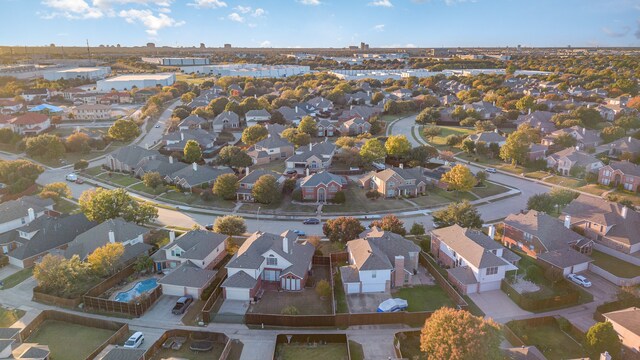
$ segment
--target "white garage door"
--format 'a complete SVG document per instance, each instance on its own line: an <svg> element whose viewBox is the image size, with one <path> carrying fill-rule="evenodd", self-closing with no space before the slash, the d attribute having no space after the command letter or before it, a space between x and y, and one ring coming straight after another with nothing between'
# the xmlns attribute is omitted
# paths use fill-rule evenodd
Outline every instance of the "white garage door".
<svg viewBox="0 0 640 360"><path fill-rule="evenodd" d="M347 293L350 294L359 293L360 289L360 283L348 283L347 286Z"/></svg>
<svg viewBox="0 0 640 360"><path fill-rule="evenodd" d="M481 283L480 286L480 292L495 290L499 290L500 289L501 281L492 281L494 282Z"/></svg>
<svg viewBox="0 0 640 360"><path fill-rule="evenodd" d="M573 272L576 273L580 272L585 271L588 269L588 263L583 263L585 264L579 264L573 267Z"/></svg>
<svg viewBox="0 0 640 360"><path fill-rule="evenodd" d="M250 293L249 289L237 288L225 288L226 294L226 299L235 300L243 300L247 301L251 299L249 295Z"/></svg>
<svg viewBox="0 0 640 360"><path fill-rule="evenodd" d="M363 293L376 292L384 292L385 290L385 284L383 283L375 283L373 284L363 283L362 287L362 291Z"/></svg>
<svg viewBox="0 0 640 360"><path fill-rule="evenodd" d="M164 295L177 296L184 296L185 294L185 289L183 286L169 285L163 284L162 287L163 293Z"/></svg>

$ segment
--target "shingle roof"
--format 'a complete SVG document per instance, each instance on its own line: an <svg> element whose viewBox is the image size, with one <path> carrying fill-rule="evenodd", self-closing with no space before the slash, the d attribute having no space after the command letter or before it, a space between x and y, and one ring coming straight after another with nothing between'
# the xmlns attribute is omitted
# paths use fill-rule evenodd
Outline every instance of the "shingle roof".
<svg viewBox="0 0 640 360"><path fill-rule="evenodd" d="M624 328L628 330L637 336L640 336L640 309L636 307L631 307L626 309L615 311L603 314L608 320L615 322Z"/></svg>
<svg viewBox="0 0 640 360"><path fill-rule="evenodd" d="M573 147L571 147L562 150L548 156L557 161L562 158L566 158L576 165L584 166L595 163L600 162L601 161L592 155L578 150Z"/></svg>
<svg viewBox="0 0 640 360"><path fill-rule="evenodd" d="M640 178L640 166L632 163L628 161L612 161L605 167L609 166L613 170L619 170L626 175L639 176Z"/></svg>
<svg viewBox="0 0 640 360"><path fill-rule="evenodd" d="M271 115L267 110L263 109L258 109L260 110L251 110L246 112L245 117L270 117Z"/></svg>
<svg viewBox="0 0 640 360"><path fill-rule="evenodd" d="M158 155L158 153L135 145L131 145L120 148L116 151L112 156L117 160L132 167L136 166L143 158L148 157L152 157Z"/></svg>
<svg viewBox="0 0 640 360"><path fill-rule="evenodd" d="M490 251L504 248L499 243L493 240L483 233L479 231L470 229L466 229L456 224L448 227L432 230L432 233L437 236L440 240L452 249L468 262L472 265L479 269L490 267L508 265L505 260Z"/></svg>
<svg viewBox="0 0 640 360"><path fill-rule="evenodd" d="M410 268L411 264L407 261L410 257L410 253L419 253L420 249L417 245L401 236L397 234L387 231L382 231L375 227L360 234L361 238L347 242L347 246L354 259L356 267L360 270L378 270L393 269L393 265L396 256L403 256L405 259L405 270L410 271L415 270Z"/></svg>
<svg viewBox="0 0 640 360"><path fill-rule="evenodd" d="M447 269L447 272L461 283L466 285L475 284L478 282L473 272L469 267L465 266L459 266L451 269Z"/></svg>
<svg viewBox="0 0 640 360"><path fill-rule="evenodd" d="M183 263L157 282L160 284L167 285L173 285L196 288L202 288L209 284L216 275L217 271L204 269L200 268L188 261Z"/></svg>
<svg viewBox="0 0 640 360"><path fill-rule="evenodd" d="M483 133L474 134L470 135L469 138L470 139L475 142L479 142L480 141L484 142L488 144L493 143L498 143L506 141L506 137L503 136L495 132L481 132Z"/></svg>
<svg viewBox="0 0 640 360"><path fill-rule="evenodd" d="M241 288L250 289L254 288L257 282L257 279L255 279L243 271L238 271L233 275L229 277L223 282L222 287Z"/></svg>
<svg viewBox="0 0 640 360"><path fill-rule="evenodd" d="M276 136L272 135L262 140L255 144L256 149L257 148L263 148L270 149L290 146L294 146L291 143L284 139L279 136Z"/></svg>
<svg viewBox="0 0 640 360"><path fill-rule="evenodd" d="M193 166L187 166L171 174L171 178L176 178L184 180L191 186L202 184L202 183L215 181L218 177L224 174L235 173L231 169L227 167L223 168L214 168L207 166L198 166L196 171L193 168Z"/></svg>
<svg viewBox="0 0 640 360"><path fill-rule="evenodd" d="M537 258L561 269L586 263L592 262L593 260L587 256L577 251L567 247L568 248L554 250L537 255Z"/></svg>
<svg viewBox="0 0 640 360"><path fill-rule="evenodd" d="M505 224L533 235L538 238L547 251L567 248L571 242L577 242L583 239L583 236L565 227L562 221L544 213L532 210L525 213L513 214L509 215L504 221Z"/></svg>
<svg viewBox="0 0 640 360"><path fill-rule="evenodd" d="M328 184L333 181L341 185L346 182L342 177L333 174L327 171L322 171L317 173L309 175L302 179L301 183L301 187L314 187L320 184Z"/></svg>
<svg viewBox="0 0 640 360"><path fill-rule="evenodd" d="M45 199L35 196L24 196L18 199L0 203L0 224L6 223L26 216L28 215L28 209L32 207L36 214L43 211L48 207L52 206L55 202L51 199Z"/></svg>
<svg viewBox="0 0 640 360"><path fill-rule="evenodd" d="M160 254L164 255L167 250L177 246L184 251L181 257L186 259L203 260L215 249L229 237L226 235L220 234L205 230L200 229L196 230L192 230L179 237L174 241L164 246L151 257L158 261Z"/></svg>
<svg viewBox="0 0 640 360"><path fill-rule="evenodd" d="M239 123L239 118L237 114L231 111L225 111L220 114L214 118L213 123L214 124L222 124L225 120L230 123Z"/></svg>
<svg viewBox="0 0 640 360"><path fill-rule="evenodd" d="M15 337L20 333L21 329L19 328L0 328L0 339L11 339Z"/></svg>
<svg viewBox="0 0 640 360"><path fill-rule="evenodd" d="M252 171L247 175L240 180L240 183L253 184L262 176L266 175L270 175L274 177L277 181L282 175L270 170L262 169L257 169Z"/></svg>
<svg viewBox="0 0 640 360"><path fill-rule="evenodd" d="M46 114L32 113L27 113L17 117L11 121L12 124L17 125L31 125L40 124L46 122L49 118Z"/></svg>
<svg viewBox="0 0 640 360"><path fill-rule="evenodd" d="M65 251L64 255L67 259L74 255L78 255L80 259L84 259L96 249L109 243L109 232L112 231L114 232L115 241L119 243L134 239L141 235L147 234L150 230L137 224L124 221L121 217L114 219L110 219L76 236ZM144 251L144 247L138 249ZM130 247L128 244L125 248Z"/></svg>

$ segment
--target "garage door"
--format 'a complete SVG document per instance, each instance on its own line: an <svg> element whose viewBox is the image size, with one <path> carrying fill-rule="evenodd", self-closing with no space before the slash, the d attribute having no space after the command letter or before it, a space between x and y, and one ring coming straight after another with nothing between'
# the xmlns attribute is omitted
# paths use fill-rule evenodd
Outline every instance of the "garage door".
<svg viewBox="0 0 640 360"><path fill-rule="evenodd" d="M185 295L185 289L183 286L169 285L163 284L162 287L163 293L164 295L177 296L181 296Z"/></svg>
<svg viewBox="0 0 640 360"><path fill-rule="evenodd" d="M250 300L249 293L249 289L235 288L225 288L226 295L226 299L235 300L244 300L246 301Z"/></svg>
<svg viewBox="0 0 640 360"><path fill-rule="evenodd" d="M574 273L578 273L584 271L586 271L588 268L588 263L583 263L585 264L579 264L573 267L573 271Z"/></svg>
<svg viewBox="0 0 640 360"><path fill-rule="evenodd" d="M362 287L362 291L363 293L372 292L384 292L385 290L385 284L381 283L377 283L371 284L363 283Z"/></svg>
<svg viewBox="0 0 640 360"><path fill-rule="evenodd" d="M500 290L501 282L502 281L492 281L494 282L481 283L479 286L480 290L478 291L480 292L495 290Z"/></svg>
<svg viewBox="0 0 640 360"><path fill-rule="evenodd" d="M347 286L347 293L350 294L359 293L360 291L360 283L348 283Z"/></svg>

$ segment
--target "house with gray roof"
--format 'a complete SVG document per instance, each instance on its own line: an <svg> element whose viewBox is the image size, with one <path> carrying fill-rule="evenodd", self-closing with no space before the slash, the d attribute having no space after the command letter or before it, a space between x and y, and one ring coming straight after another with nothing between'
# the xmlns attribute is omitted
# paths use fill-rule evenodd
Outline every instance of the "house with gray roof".
<svg viewBox="0 0 640 360"><path fill-rule="evenodd" d="M140 167L143 163L159 156L158 152L146 149L136 145L130 145L121 148L114 152L109 154L105 157L106 161L106 167L113 171L128 172L133 172L135 168Z"/></svg>
<svg viewBox="0 0 640 360"><path fill-rule="evenodd" d="M524 115L520 115L514 123L519 128L524 125L528 125L532 128L536 128L540 130L543 134L547 134L551 133L556 130L555 123L552 122L551 119L553 117L554 113L547 111L533 111L528 114Z"/></svg>
<svg viewBox="0 0 640 360"><path fill-rule="evenodd" d="M624 153L629 153L635 156L640 155L640 140L630 136L627 136L609 143L607 146L609 150L609 156L617 158Z"/></svg>
<svg viewBox="0 0 640 360"><path fill-rule="evenodd" d="M145 162L138 167L134 169L134 176L141 178L148 172L157 172L164 178L182 169L186 166L191 166L189 165L178 161L172 156L164 157L166 156L160 156Z"/></svg>
<svg viewBox="0 0 640 360"><path fill-rule="evenodd" d="M283 175L270 170L262 169L257 169L249 173L239 181L239 186L236 192L238 201L252 202L256 201L255 200L252 193L252 190L257 180L261 177L266 175L270 175L274 177L279 185L283 183L285 179ZM248 173L248 167L246 171Z"/></svg>
<svg viewBox="0 0 640 360"><path fill-rule="evenodd" d="M349 264L340 268L340 273L346 294L354 294L384 292L390 292L390 288L398 288L412 283L412 278L418 271L418 259L420 248L414 243L397 234L374 227L360 234L360 238L347 242L347 251L349 255Z"/></svg>
<svg viewBox="0 0 640 360"><path fill-rule="evenodd" d="M377 191L383 196L388 198L402 196L417 196L425 193L428 184L434 184L440 187L439 180L429 176L436 173L421 167L406 168L402 165L399 167L390 167L384 170L376 172L371 172L361 177L358 181L364 189Z"/></svg>
<svg viewBox="0 0 640 360"><path fill-rule="evenodd" d="M603 167L604 165L602 161L591 154L581 151L575 147L571 147L547 156L547 167L557 170L561 175L570 175L573 168L578 168L583 169L587 173L597 173L599 169Z"/></svg>
<svg viewBox="0 0 640 360"><path fill-rule="evenodd" d="M0 238L0 242L15 242L16 248L7 254L10 264L23 268L27 268L32 266L40 259L52 251L63 249L77 236L98 225L96 222L89 221L83 213L59 217L42 216L24 226L4 234Z"/></svg>
<svg viewBox="0 0 640 360"><path fill-rule="evenodd" d="M207 120L197 115L190 115L184 119L179 123L178 128L180 131L192 129L202 128L204 125L208 123Z"/></svg>
<svg viewBox="0 0 640 360"><path fill-rule="evenodd" d="M216 270L203 269L190 262L184 262L156 282L162 286L163 295L176 296L192 295L194 299L199 299L207 286L215 279L217 272Z"/></svg>
<svg viewBox="0 0 640 360"><path fill-rule="evenodd" d="M467 139L472 140L476 145L480 142L484 142L488 146L493 143L498 144L501 148L506 142L506 137L500 134L497 129L494 131L477 133L475 134L469 135Z"/></svg>
<svg viewBox="0 0 640 360"><path fill-rule="evenodd" d="M201 186L205 184L210 187L217 179L220 175L234 173L229 167L219 167L201 166L196 163L193 163L165 177L165 182L173 184L182 188L190 190L197 186Z"/></svg>
<svg viewBox="0 0 640 360"><path fill-rule="evenodd" d="M267 122L271 119L271 115L268 111L264 109L259 109L261 110L253 110L247 111L245 115L245 119L247 123L247 126L250 126L255 125L259 123Z"/></svg>
<svg viewBox="0 0 640 360"><path fill-rule="evenodd" d="M474 110L479 114L482 119L489 119L493 118L502 113L501 109L495 106L495 104L490 102L484 101L479 101L469 104L464 104L463 107L466 110Z"/></svg>
<svg viewBox="0 0 640 360"><path fill-rule="evenodd" d="M351 136L358 135L370 132L371 124L363 118L355 116L343 122L340 126L340 131L341 135L346 136Z"/></svg>
<svg viewBox="0 0 640 360"><path fill-rule="evenodd" d="M568 135L576 139L576 145L581 151L590 148L594 148L600 145L602 142L600 135L597 131L587 129L577 125L572 127L556 130L541 140L541 144L549 146L553 145L556 138L563 135Z"/></svg>
<svg viewBox="0 0 640 360"><path fill-rule="evenodd" d="M516 265L520 257L504 247L492 238L495 234L495 227L491 226L489 230L490 237L477 230L465 228L455 225L438 229L431 230L431 252L435 258L446 267L449 281L464 294L477 293L500 289L501 282L507 271L516 270Z"/></svg>
<svg viewBox="0 0 640 360"><path fill-rule="evenodd" d="M288 123L299 124L302 118L308 114L302 107L296 106L292 108L287 106L283 106L275 110L281 113L284 118Z"/></svg>
<svg viewBox="0 0 640 360"><path fill-rule="evenodd" d="M255 297L259 297L264 288L276 289L286 291L302 291L312 267L312 258L315 251L314 246L306 242L297 242L297 235L291 231L287 231L279 235L259 231L252 234L241 246L226 266L229 275L222 285L225 299L249 301Z"/></svg>
<svg viewBox="0 0 640 360"><path fill-rule="evenodd" d="M44 199L37 196L23 196L21 198L0 203L0 233L4 233L8 231L13 230L26 224L47 213L52 214L54 202L52 199ZM12 249L7 248L3 248L3 253L5 254ZM0 246L4 246L1 242Z"/></svg>
<svg viewBox="0 0 640 360"><path fill-rule="evenodd" d="M163 145L163 149L168 152L183 152L187 142L193 140L197 142L203 152L212 152L215 148L215 143L217 139L217 133L197 128L191 128L189 129L181 130L169 133L162 137Z"/></svg>
<svg viewBox="0 0 640 360"><path fill-rule="evenodd" d="M346 179L326 171L321 171L316 173L308 175L302 179L300 186L302 193L302 199L307 201L322 202L333 200L336 194L343 189L343 188L347 183Z"/></svg>
<svg viewBox="0 0 640 360"><path fill-rule="evenodd" d="M240 128L240 121L239 116L235 113L231 111L224 111L215 117L212 123L212 128L214 132L220 132L224 130L231 130Z"/></svg>
<svg viewBox="0 0 640 360"><path fill-rule="evenodd" d="M115 345L108 345L94 358L97 360L143 360L146 350L137 348L126 348Z"/></svg>
<svg viewBox="0 0 640 360"><path fill-rule="evenodd" d="M302 146L297 149L293 155L286 159L286 166L287 170L295 170L302 175L307 168L311 171L317 171L324 170L329 168L336 151L336 145L333 143L326 140L315 144L308 144L308 146Z"/></svg>
<svg viewBox="0 0 640 360"><path fill-rule="evenodd" d="M332 137L336 135L338 130L338 128L334 123L327 119L317 119L316 122L317 132L317 136L320 137Z"/></svg>
<svg viewBox="0 0 640 360"><path fill-rule="evenodd" d="M288 141L280 137L279 135L270 133L268 137L260 141L248 149L247 153L252 159L254 165L261 165L269 163L273 161L284 160L294 154L294 146Z"/></svg>
<svg viewBox="0 0 640 360"><path fill-rule="evenodd" d="M327 112L332 110L334 106L333 102L323 97L319 96L313 98L308 101L307 102L320 112Z"/></svg>

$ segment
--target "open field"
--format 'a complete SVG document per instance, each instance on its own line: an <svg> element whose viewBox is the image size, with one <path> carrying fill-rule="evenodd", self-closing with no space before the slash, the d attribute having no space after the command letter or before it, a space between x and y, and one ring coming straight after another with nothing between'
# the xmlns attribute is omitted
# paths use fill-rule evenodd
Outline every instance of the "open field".
<svg viewBox="0 0 640 360"><path fill-rule="evenodd" d="M464 136L465 137L475 133L475 129L459 127L439 126L441 133L437 136L430 139L425 138L422 132L423 127L420 127L419 133L422 138L429 143L439 148L445 147L449 147L446 143L446 138L450 135Z"/></svg>

